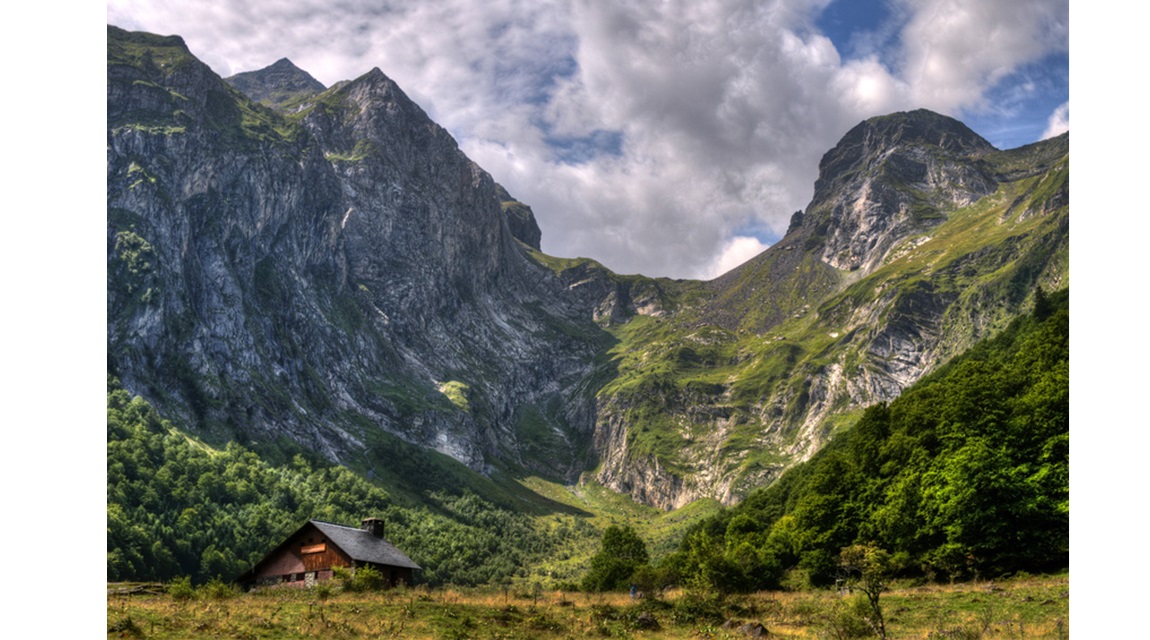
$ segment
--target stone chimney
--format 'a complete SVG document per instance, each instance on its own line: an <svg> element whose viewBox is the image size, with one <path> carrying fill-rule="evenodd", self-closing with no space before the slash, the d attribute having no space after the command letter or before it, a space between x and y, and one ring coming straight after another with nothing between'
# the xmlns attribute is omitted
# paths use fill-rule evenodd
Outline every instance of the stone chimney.
<svg viewBox="0 0 1150 640"><path fill-rule="evenodd" d="M385 520L380 518L370 517L362 520L362 529L370 533L377 538L381 538L384 536L385 528Z"/></svg>

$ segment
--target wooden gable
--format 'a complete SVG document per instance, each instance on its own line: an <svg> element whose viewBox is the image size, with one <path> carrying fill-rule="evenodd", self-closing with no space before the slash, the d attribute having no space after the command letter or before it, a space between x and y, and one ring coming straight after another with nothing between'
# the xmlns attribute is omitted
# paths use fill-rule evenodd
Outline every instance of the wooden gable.
<svg viewBox="0 0 1150 640"><path fill-rule="evenodd" d="M330 572L334 566L352 566L352 559L325 536L319 529L309 522L286 540L255 567L252 573L252 581L258 584L264 584L278 582L295 582L305 580L305 574L313 572Z"/></svg>

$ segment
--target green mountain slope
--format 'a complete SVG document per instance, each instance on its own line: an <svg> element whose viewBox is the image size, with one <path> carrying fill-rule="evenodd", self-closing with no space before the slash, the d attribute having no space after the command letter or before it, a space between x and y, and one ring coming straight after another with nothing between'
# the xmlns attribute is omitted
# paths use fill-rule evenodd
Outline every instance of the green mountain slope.
<svg viewBox="0 0 1150 640"><path fill-rule="evenodd" d="M141 398L131 399L115 380L108 382L108 580L166 580L186 574L201 582L218 575L229 580L248 568L301 523L313 518L354 525L367 515L386 518L388 538L405 550L424 568L419 580L435 585L449 580L458 584L490 583L529 575L525 568L562 555L565 549L587 546L594 537L594 528L575 516L582 512L537 497L528 503L483 480L449 459L411 446L400 450L416 472L405 479L385 478L372 483L354 471L297 455L277 466L260 459L255 453L233 443L221 451L197 442L160 418ZM551 514L555 526L545 527L531 515ZM463 473L465 489L447 490ZM379 487L379 483L397 488L392 492Z"/></svg>
<svg viewBox="0 0 1150 640"><path fill-rule="evenodd" d="M946 578L998 575L1021 570L1042 571L1066 568L1069 557L1069 294L1065 291L1051 296L1037 295L1034 312L907 389L897 400L868 407L856 424L777 482L691 531L671 563L685 576L698 574L712 577L724 589L753 589L777 586L787 570L798 567L817 582L833 581L840 549L853 544L874 543L891 552L903 572Z"/></svg>

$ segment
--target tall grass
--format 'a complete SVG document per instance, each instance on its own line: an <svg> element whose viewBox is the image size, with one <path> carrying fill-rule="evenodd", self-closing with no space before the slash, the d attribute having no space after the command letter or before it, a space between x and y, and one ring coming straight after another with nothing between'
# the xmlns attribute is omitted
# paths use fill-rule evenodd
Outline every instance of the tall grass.
<svg viewBox="0 0 1150 640"><path fill-rule="evenodd" d="M352 594L333 587L321 598L320 590L277 588L221 599L206 592L187 599L166 594L108 596L107 636L169 639L214 637L227 638L498 638L502 639L633 638L745 638L744 630L760 624L775 638L826 638L873 637L865 626L857 624L856 595L824 590L761 593L713 598L707 602L708 614L692 616L698 595L672 591L660 599L634 600L624 593L591 594L511 588L406 588ZM1068 638L1069 578L1066 574L947 585L897 585L883 596L889 636L896 638L963 639Z"/></svg>

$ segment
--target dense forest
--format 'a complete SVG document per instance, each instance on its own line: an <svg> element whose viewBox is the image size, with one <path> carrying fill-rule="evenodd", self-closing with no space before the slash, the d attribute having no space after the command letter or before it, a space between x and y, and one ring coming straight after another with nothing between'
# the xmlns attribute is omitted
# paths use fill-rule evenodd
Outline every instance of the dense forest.
<svg viewBox="0 0 1150 640"><path fill-rule="evenodd" d="M387 537L423 567L418 581L434 585L449 582L465 585L505 582L521 576L544 560L561 556L568 548L584 546L597 535L594 529L579 518L564 516L559 526L542 527L529 515L495 504L466 489L425 491L418 505L401 504L386 491L346 468L310 461L297 454L288 464L272 466L251 450L233 442L220 451L197 442L160 418L146 401L132 397L110 376L107 397L107 580L165 580L186 575L201 583L217 576L230 581L307 520L318 519L355 526L367 515L387 519Z"/></svg>
<svg viewBox="0 0 1150 640"><path fill-rule="evenodd" d="M1020 318L996 338L983 342L908 389L896 400L868 408L853 428L838 437L807 462L793 469L778 481L694 528L663 566L684 580L696 580L724 590L746 591L797 583L827 584L838 576L841 550L852 545L874 545L890 553L896 571L936 579L961 579L1067 568L1069 546L1069 290L1048 296L1038 289L1033 314Z"/></svg>

